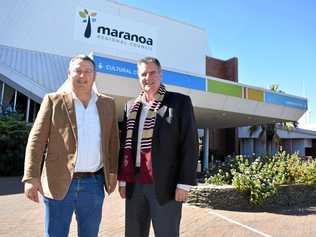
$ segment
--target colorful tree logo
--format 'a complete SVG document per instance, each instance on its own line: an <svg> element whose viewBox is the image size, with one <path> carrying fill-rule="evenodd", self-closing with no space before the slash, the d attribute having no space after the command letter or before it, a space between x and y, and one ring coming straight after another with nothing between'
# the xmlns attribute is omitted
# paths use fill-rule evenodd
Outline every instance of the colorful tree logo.
<svg viewBox="0 0 316 237"><path fill-rule="evenodd" d="M82 10L84 11L79 11L79 14L82 19L83 19L82 22L87 23L86 29L85 30L84 35L86 38L90 38L91 34L91 21L94 22L96 21L96 18L95 18L97 14L98 13L94 12L89 13L87 9Z"/></svg>

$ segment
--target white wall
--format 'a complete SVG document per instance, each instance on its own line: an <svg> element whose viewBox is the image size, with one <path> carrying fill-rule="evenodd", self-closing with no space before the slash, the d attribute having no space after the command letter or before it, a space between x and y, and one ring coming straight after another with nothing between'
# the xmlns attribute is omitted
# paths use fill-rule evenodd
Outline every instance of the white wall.
<svg viewBox="0 0 316 237"><path fill-rule="evenodd" d="M86 0L56 0L52 1L32 0L9 0L1 2L0 15L0 44L14 47L34 50L67 56L71 56L81 52L86 53L93 51L118 57L136 60L142 57L150 55L158 57L164 67L173 70L199 75L205 75L205 57L207 50L207 34L205 30L149 13L141 10L110 2L103 0L90 1ZM154 39L155 47L154 51L134 50L130 50L125 47L113 47L113 44L105 42L95 42L88 39L84 40L80 40L78 36L78 26L82 20L79 15L79 11L85 8L92 12L96 12L96 22L92 24L92 28L99 24L105 25L114 23L107 19L115 19L115 24L123 30L148 35ZM130 29L135 25L134 29Z"/></svg>

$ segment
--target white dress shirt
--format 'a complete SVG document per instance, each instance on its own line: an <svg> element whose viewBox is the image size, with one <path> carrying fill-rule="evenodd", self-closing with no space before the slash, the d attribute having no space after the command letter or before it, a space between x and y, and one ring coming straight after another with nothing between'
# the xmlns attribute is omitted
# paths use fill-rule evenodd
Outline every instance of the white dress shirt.
<svg viewBox="0 0 316 237"><path fill-rule="evenodd" d="M101 157L101 132L99 116L96 104L97 98L96 92L92 91L90 99L86 109L80 100L73 91L72 94L74 101L75 110L77 126L78 137L77 152L77 158L75 168L75 172L94 172L102 168L103 164Z"/></svg>
<svg viewBox="0 0 316 237"><path fill-rule="evenodd" d="M143 134L143 131L145 120L147 116L147 114L150 108L150 106L147 102L143 102L142 107L142 109L139 121L138 134L137 148L136 159L136 167L140 167L140 163L141 157L140 158L141 142Z"/></svg>

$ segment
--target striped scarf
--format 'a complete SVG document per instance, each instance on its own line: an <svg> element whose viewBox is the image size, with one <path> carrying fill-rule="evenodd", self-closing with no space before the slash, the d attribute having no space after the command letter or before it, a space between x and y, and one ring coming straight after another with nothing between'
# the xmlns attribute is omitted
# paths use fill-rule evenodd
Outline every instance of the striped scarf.
<svg viewBox="0 0 316 237"><path fill-rule="evenodd" d="M152 104L147 114L144 124L143 135L141 141L141 151L144 150L151 149L152 143L152 139L154 127L155 126L156 114L160 107L163 99L166 92L165 86L164 85L160 85L160 87L158 91L155 96L155 100ZM124 149L132 149L132 141L133 131L135 127L136 119L138 112L139 109L142 103L143 95L144 97L144 93L143 90L137 98L136 98L135 102L130 108L130 109L127 114L127 126L126 139Z"/></svg>
<svg viewBox="0 0 316 237"><path fill-rule="evenodd" d="M165 87L162 84L155 96L155 100L150 107L144 122L143 135L142 135L140 151L140 171L139 176L135 180L135 175L134 158L132 148L132 139L135 126L138 121L136 121L137 115L141 106L144 96L143 90L136 99L134 103L127 112L127 119L126 130L127 128L125 143L123 151L123 160L119 174L118 180L123 181L130 183L138 182L143 184L147 183L152 183L153 181L152 156L151 157L152 141L153 133L156 120L156 114L160 107L166 91Z"/></svg>

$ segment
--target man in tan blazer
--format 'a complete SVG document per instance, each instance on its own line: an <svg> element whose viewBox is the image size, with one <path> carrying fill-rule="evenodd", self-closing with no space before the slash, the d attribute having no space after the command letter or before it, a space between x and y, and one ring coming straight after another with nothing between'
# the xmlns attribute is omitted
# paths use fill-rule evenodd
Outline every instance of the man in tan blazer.
<svg viewBox="0 0 316 237"><path fill-rule="evenodd" d="M96 75L94 62L89 56L79 55L71 59L68 70L68 77L69 89L45 95L28 140L26 151L24 175L22 180L25 184L25 196L33 201L39 202L38 192L42 193L45 207L45 236L54 236L59 237L68 236L69 228L73 212L75 212L78 225L78 236L97 236L101 219L104 196L104 188L109 194L113 192L116 186L117 178L118 154L118 132L114 100L109 97L99 94L93 87Z"/></svg>

